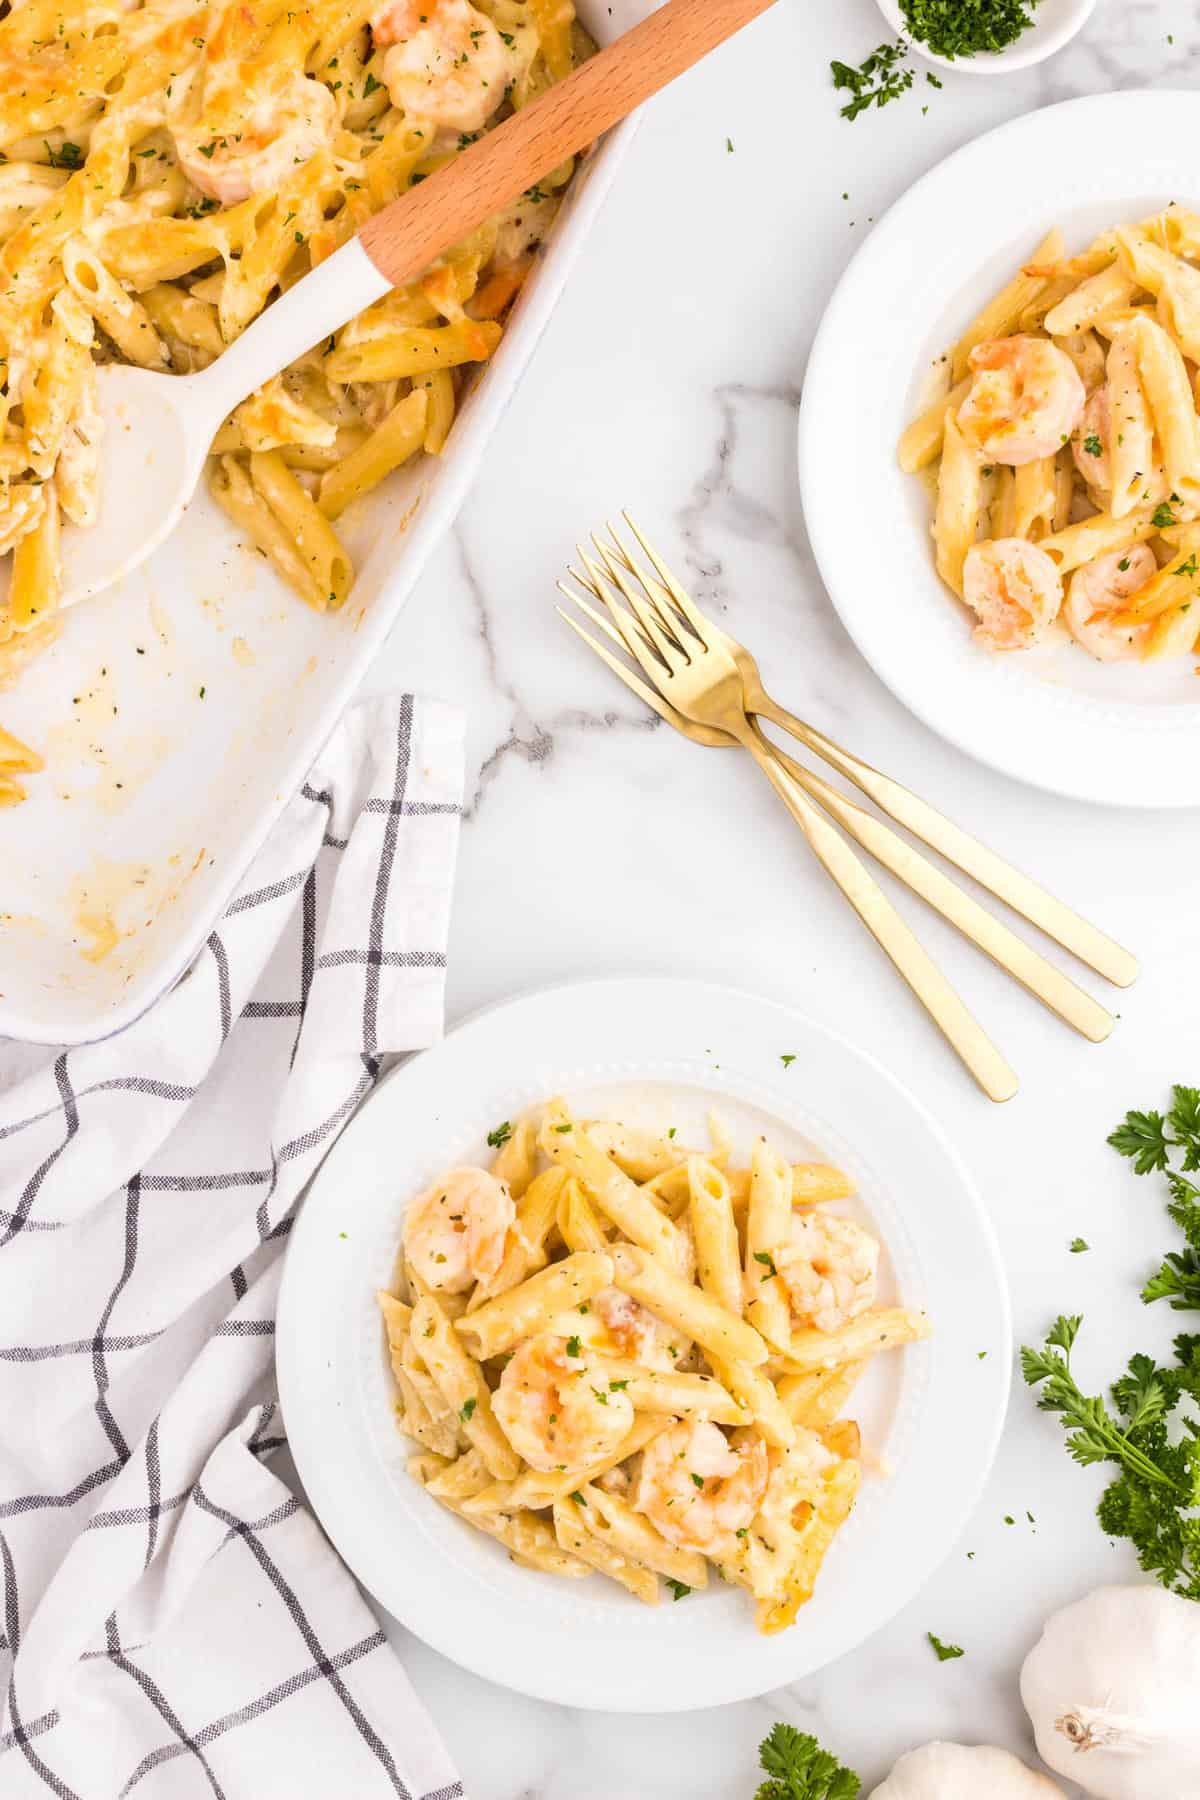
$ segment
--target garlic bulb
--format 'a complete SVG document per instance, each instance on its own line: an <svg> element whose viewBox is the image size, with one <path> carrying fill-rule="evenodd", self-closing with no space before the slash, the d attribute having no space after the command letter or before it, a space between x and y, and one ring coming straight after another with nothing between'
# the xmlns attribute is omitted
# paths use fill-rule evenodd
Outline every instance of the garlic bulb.
<svg viewBox="0 0 1200 1800"><path fill-rule="evenodd" d="M867 1800L972 1800L973 1795L982 1800L1062 1800L1062 1790L1048 1778L1033 1771L1005 1750L986 1746L968 1747L950 1743L934 1742L903 1755L885 1780Z"/></svg>
<svg viewBox="0 0 1200 1800"><path fill-rule="evenodd" d="M1103 1587L1053 1615L1023 1666L1019 1685L1043 1761L1100 1800L1200 1800L1200 1606L1155 1586Z"/></svg>

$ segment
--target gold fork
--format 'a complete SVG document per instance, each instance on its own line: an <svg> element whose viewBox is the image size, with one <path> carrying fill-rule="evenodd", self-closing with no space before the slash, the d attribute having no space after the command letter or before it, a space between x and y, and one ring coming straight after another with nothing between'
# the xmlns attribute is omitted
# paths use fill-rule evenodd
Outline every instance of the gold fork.
<svg viewBox="0 0 1200 1800"><path fill-rule="evenodd" d="M1113 1028L1109 1014L873 816L769 743L746 714L739 668L732 658L733 643L710 627L630 520L629 524L670 589L669 593L636 563L614 532L615 551L597 540L606 568L583 555L588 577L572 569L573 576L606 604L616 628L564 584L558 586L620 647L636 658L655 687L649 688L565 613L561 615L627 685L686 735L706 744L744 743L767 773L821 860L992 1099L1005 1099L1016 1090L1016 1078L850 849L804 797L811 794L857 840L1051 1008L1095 1042ZM994 857L1000 872L1029 888L1048 909L1069 911ZM637 616L621 608L608 583L618 585ZM1086 942L1087 922L1076 921L1075 941ZM629 584L631 575L649 598L649 606ZM927 808L933 822L958 830Z"/></svg>
<svg viewBox="0 0 1200 1800"><path fill-rule="evenodd" d="M778 703L766 692L754 655L702 614L626 511L623 517L661 580L647 587L669 627L677 632L681 625L700 640L724 650L740 673L746 712L783 728L848 779L884 812L1114 985L1126 988L1138 978L1138 960L1128 951L901 784L866 763ZM645 582L645 572L634 566L618 536L610 530L614 547L629 572Z"/></svg>

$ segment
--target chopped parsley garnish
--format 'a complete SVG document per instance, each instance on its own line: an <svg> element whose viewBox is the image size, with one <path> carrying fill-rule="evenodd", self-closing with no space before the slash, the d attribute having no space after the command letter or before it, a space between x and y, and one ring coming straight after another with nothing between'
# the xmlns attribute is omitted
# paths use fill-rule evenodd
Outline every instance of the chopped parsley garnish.
<svg viewBox="0 0 1200 1800"><path fill-rule="evenodd" d="M1082 447L1086 454L1095 457L1103 455L1103 447L1099 436L1094 432L1089 434L1084 438Z"/></svg>
<svg viewBox="0 0 1200 1800"><path fill-rule="evenodd" d="M575 1490L568 1496L572 1501L582 1506L587 1506L587 1501L580 1491Z"/></svg>
<svg viewBox="0 0 1200 1800"><path fill-rule="evenodd" d="M772 1276L776 1276L778 1272L773 1257L770 1252L763 1251L753 1253L754 1260L766 1267L768 1274L760 1278L764 1280Z"/></svg>
<svg viewBox="0 0 1200 1800"><path fill-rule="evenodd" d="M833 86L837 90L849 92L852 97L840 109L841 117L852 121L873 105L878 109L898 98L913 85L913 72L905 66L908 45L900 38L894 45L881 44L856 68L836 59L830 63Z"/></svg>
<svg viewBox="0 0 1200 1800"><path fill-rule="evenodd" d="M78 144L65 141L55 149L48 141L43 140L49 159L50 167L77 170L82 167L85 159L84 152Z"/></svg>
<svg viewBox="0 0 1200 1800"><path fill-rule="evenodd" d="M779 1058L784 1068L788 1068L796 1059L795 1054L784 1054Z"/></svg>
<svg viewBox="0 0 1200 1800"><path fill-rule="evenodd" d="M629 1378L619 1380L610 1380L609 1387L611 1391L623 1391L629 1387Z"/></svg>
<svg viewBox="0 0 1200 1800"><path fill-rule="evenodd" d="M564 1124L558 1125L553 1128L556 1133L561 1134L570 1133L573 1129L573 1125L569 1122Z"/></svg>
<svg viewBox="0 0 1200 1800"><path fill-rule="evenodd" d="M1152 515L1151 523L1159 530L1177 524L1176 515L1172 512L1170 503L1164 502L1157 507Z"/></svg>
<svg viewBox="0 0 1200 1800"><path fill-rule="evenodd" d="M1071 1242L1069 1246L1070 1253L1074 1254L1078 1254L1086 1252L1090 1250L1090 1245L1081 1237L1076 1237Z"/></svg>
<svg viewBox="0 0 1200 1800"><path fill-rule="evenodd" d="M464 1422L469 1422L477 1407L477 1402L474 1397L470 1397L464 1402L459 1415Z"/></svg>
<svg viewBox="0 0 1200 1800"><path fill-rule="evenodd" d="M911 37L923 43L935 54L953 60L959 57L999 51L1011 44L1034 23L1030 9L1038 0L899 0Z"/></svg>
<svg viewBox="0 0 1200 1800"><path fill-rule="evenodd" d="M1198 569L1196 554L1194 552L1174 571L1178 576L1193 577L1197 575Z"/></svg>
<svg viewBox="0 0 1200 1800"><path fill-rule="evenodd" d="M380 89L383 84L376 79L372 73L368 71L363 88L363 98L368 97L374 92Z"/></svg>
<svg viewBox="0 0 1200 1800"><path fill-rule="evenodd" d="M675 1602L685 1597L693 1591L689 1585L674 1578L666 1578L666 1584L671 1591Z"/></svg>
<svg viewBox="0 0 1200 1800"><path fill-rule="evenodd" d="M852 120L871 106L881 107L900 97L913 86L914 75L907 63L911 39L923 44L933 53L951 60L1004 49L1034 23L1031 10L1039 0L899 0L908 36L878 46L857 68L837 60L830 64L834 88L849 92L852 97L841 109L842 116ZM944 84L932 71L925 71L926 85L940 90Z"/></svg>
<svg viewBox="0 0 1200 1800"><path fill-rule="evenodd" d="M689 1472L691 1481L697 1488L702 1490L704 1486L704 1477L694 1472Z"/></svg>
<svg viewBox="0 0 1200 1800"><path fill-rule="evenodd" d="M581 1358L581 1342L579 1337L573 1335L567 1340L566 1347L566 1353L568 1357L575 1358Z"/></svg>
<svg viewBox="0 0 1200 1800"><path fill-rule="evenodd" d="M964 1656L964 1650L959 1646L945 1643L932 1632L926 1632L927 1639L940 1662L958 1659Z"/></svg>
<svg viewBox="0 0 1200 1800"><path fill-rule="evenodd" d="M512 1126L510 1121L506 1120L487 1134L486 1143L490 1148L498 1148L505 1144L512 1136Z"/></svg>

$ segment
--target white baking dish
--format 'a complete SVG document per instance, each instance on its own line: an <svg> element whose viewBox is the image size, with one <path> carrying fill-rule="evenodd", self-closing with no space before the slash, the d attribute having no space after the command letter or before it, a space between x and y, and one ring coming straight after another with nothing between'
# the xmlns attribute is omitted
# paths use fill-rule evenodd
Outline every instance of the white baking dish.
<svg viewBox="0 0 1200 1800"><path fill-rule="evenodd" d="M0 701L0 723L45 753L49 769L28 781L28 801L0 814L0 1037L66 1044L94 1039L123 1027L186 968L253 855L335 724L465 497L489 437L528 362L636 125L628 119L586 160L495 356L462 408L445 453L400 474L342 520L360 575L341 615L314 616L283 587L260 556L242 546L227 518L201 493L164 549L128 581L68 614L60 640ZM649 9L635 0L580 1L580 18L598 40L608 42ZM105 955L95 956L110 918L121 935Z"/></svg>

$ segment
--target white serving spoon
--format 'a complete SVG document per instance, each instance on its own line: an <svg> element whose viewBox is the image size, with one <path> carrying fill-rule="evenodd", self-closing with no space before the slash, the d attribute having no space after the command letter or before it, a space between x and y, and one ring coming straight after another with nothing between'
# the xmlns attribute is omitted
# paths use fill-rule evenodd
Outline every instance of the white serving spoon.
<svg viewBox="0 0 1200 1800"><path fill-rule="evenodd" d="M98 370L99 404L105 430L101 446L102 493L99 521L92 527L63 532L63 607L96 595L141 564L173 530L192 497L213 437L227 413L258 386L394 287L413 279L442 252L505 207L772 4L774 0L668 0L666 4L422 183L367 221L356 236L274 302L206 370L180 378L113 363Z"/></svg>

